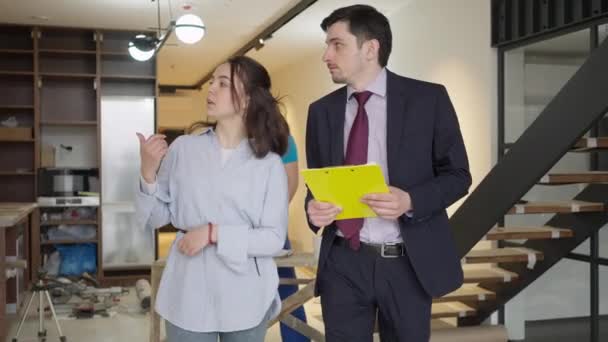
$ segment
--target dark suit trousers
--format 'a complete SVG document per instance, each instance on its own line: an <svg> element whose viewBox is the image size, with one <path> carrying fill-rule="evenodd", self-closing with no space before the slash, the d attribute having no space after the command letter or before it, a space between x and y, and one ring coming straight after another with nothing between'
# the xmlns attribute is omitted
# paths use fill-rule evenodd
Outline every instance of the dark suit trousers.
<svg viewBox="0 0 608 342"><path fill-rule="evenodd" d="M372 342L376 318L377 316L381 342L428 342L430 337L430 319L432 299L425 291L418 280L407 256L395 258L383 258L378 255L364 251L355 251L345 247L333 245L324 268L319 276L322 310L327 342Z"/></svg>

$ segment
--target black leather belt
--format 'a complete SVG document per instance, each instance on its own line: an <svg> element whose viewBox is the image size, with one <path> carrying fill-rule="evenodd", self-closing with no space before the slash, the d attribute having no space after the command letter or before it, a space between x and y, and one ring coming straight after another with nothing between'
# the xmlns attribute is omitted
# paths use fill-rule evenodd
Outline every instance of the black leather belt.
<svg viewBox="0 0 608 342"><path fill-rule="evenodd" d="M406 249L404 243L395 243L373 244L362 242L360 244L360 250L366 252L374 254L380 256L384 258L395 258L407 255ZM334 245L350 248L350 242L347 240L337 235L334 240Z"/></svg>

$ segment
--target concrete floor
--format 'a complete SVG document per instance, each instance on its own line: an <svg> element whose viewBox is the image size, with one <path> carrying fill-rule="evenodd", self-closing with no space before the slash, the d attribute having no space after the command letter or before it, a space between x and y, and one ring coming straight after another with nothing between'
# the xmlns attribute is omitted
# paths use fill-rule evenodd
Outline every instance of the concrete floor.
<svg viewBox="0 0 608 342"><path fill-rule="evenodd" d="M89 319L78 319L68 318L66 314L60 314L59 322L64 334L69 342L147 342L149 337L149 314L139 311L135 290L131 287L129 294L123 295L120 299L120 303L112 309L112 318L97 317ZM36 309L36 302L31 309L18 342L27 342L38 341L36 337L38 329L38 317L35 313ZM305 306L310 324L323 332L323 324L316 317L320 316L321 309L318 300L312 300ZM45 322L48 335L47 341L59 341L56 329L49 313ZM7 342L10 342L16 332L19 318L14 316L9 316ZM278 323L269 329L265 341L270 342L281 342ZM164 323L161 330L164 337ZM61 306L56 309L61 312Z"/></svg>

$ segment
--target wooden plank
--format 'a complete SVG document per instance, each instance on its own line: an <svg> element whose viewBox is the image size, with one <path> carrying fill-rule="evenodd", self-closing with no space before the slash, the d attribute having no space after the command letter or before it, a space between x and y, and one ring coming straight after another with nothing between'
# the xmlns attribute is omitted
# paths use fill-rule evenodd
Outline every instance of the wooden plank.
<svg viewBox="0 0 608 342"><path fill-rule="evenodd" d="M440 298L433 299L434 303L452 302L459 301L480 301L493 300L496 298L496 294L494 292L487 290L475 285L471 285L465 284L459 289Z"/></svg>
<svg viewBox="0 0 608 342"><path fill-rule="evenodd" d="M503 269L498 267L490 267L492 268L474 269L464 269L464 283L506 283L518 279L518 274Z"/></svg>
<svg viewBox="0 0 608 342"><path fill-rule="evenodd" d="M281 257L275 257L274 259L278 267L317 267L317 262L312 253L303 253L297 252L289 256Z"/></svg>
<svg viewBox="0 0 608 342"><path fill-rule="evenodd" d="M314 279L303 279L295 278L297 279L291 278L280 278L279 280L279 284L282 285L304 285L309 283L312 281L314 281Z"/></svg>
<svg viewBox="0 0 608 342"><path fill-rule="evenodd" d="M314 291L315 285L313 281L294 294L282 301L282 306L281 311L277 317L272 320L268 323L268 328L275 324L279 321L282 320L293 311L314 297Z"/></svg>
<svg viewBox="0 0 608 342"><path fill-rule="evenodd" d="M517 204L506 214L531 214L554 213L565 213L588 212L600 212L605 210L603 203L598 203L578 201L552 202L548 201L546 202L530 202L522 204Z"/></svg>
<svg viewBox="0 0 608 342"><path fill-rule="evenodd" d="M466 317L470 316L475 315L476 311L472 308L462 303L458 302L450 302L446 303L437 303L432 305L431 318L435 319L439 318L458 317Z"/></svg>
<svg viewBox="0 0 608 342"><path fill-rule="evenodd" d="M0 203L0 228L9 227L14 226L25 218L37 207L37 203Z"/></svg>
<svg viewBox="0 0 608 342"><path fill-rule="evenodd" d="M574 145L573 150L575 152L583 152L595 149L604 149L608 148L608 137L600 137L596 138L582 138Z"/></svg>
<svg viewBox="0 0 608 342"><path fill-rule="evenodd" d="M543 253L522 247L515 247L513 248L500 248L470 251L464 258L465 263L471 264L478 263L501 263L524 262L534 263L539 260L543 260Z"/></svg>
<svg viewBox="0 0 608 342"><path fill-rule="evenodd" d="M550 239L569 238L573 236L572 230L545 226L541 227L495 227L485 236L485 240L489 240L494 241L498 240L521 239Z"/></svg>
<svg viewBox="0 0 608 342"><path fill-rule="evenodd" d="M304 336L310 338L311 341L320 342L324 342L325 338L324 333L314 328L303 321L290 314L280 320L283 323Z"/></svg>
<svg viewBox="0 0 608 342"><path fill-rule="evenodd" d="M608 172L602 171L586 171L588 172L564 173L552 173L545 176L541 178L539 184L550 185L575 184L582 183L608 183Z"/></svg>

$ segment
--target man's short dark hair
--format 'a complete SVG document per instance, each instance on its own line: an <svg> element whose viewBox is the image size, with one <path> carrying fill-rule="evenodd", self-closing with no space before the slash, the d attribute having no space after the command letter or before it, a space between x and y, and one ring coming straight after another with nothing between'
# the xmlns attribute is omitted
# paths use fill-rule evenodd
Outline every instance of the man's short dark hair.
<svg viewBox="0 0 608 342"><path fill-rule="evenodd" d="M346 22L349 26L349 30L357 39L359 46L365 41L373 39L378 40L380 46L378 60L379 64L383 67L387 66L392 47L392 35L389 22L387 18L373 7L368 5L353 5L337 9L322 21L321 28L326 32L329 27L338 22Z"/></svg>

